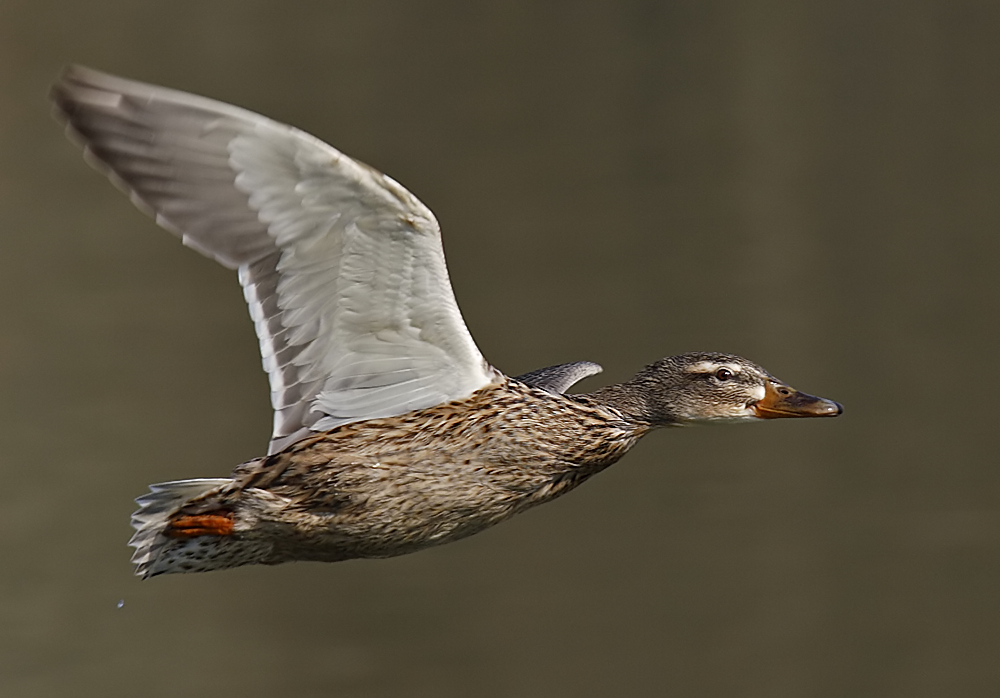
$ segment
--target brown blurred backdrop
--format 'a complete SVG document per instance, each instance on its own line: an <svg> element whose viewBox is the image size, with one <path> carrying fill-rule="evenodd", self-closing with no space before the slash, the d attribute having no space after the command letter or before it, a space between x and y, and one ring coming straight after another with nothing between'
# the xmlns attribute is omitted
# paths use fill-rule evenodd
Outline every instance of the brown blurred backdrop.
<svg viewBox="0 0 1000 698"><path fill-rule="evenodd" d="M482 696L971 697L1000 695L1000 469L995 451L1000 241L1000 4L983 0L480 2L185 0L3 0L0 17L0 696ZM70 61L212 96L302 127L400 180L438 213L459 303L484 355L508 373L587 358L607 368L580 388L622 379L660 355L703 349L742 353L803 390L843 401L847 413L839 420L658 432L612 469L563 499L458 544L394 560L283 566L137 581L128 562L130 501L154 481L221 474L265 449L271 418L255 340L234 275L176 243L84 164L48 113L47 86Z"/></svg>

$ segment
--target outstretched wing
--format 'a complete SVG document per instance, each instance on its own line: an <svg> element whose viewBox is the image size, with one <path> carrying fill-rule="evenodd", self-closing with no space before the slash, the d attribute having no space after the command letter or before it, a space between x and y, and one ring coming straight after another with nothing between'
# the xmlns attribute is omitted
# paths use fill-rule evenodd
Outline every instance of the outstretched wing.
<svg viewBox="0 0 1000 698"><path fill-rule="evenodd" d="M304 132L231 105L177 91L119 78L81 67L70 67L53 89L53 98L72 135L82 141L89 161L103 171L164 228L182 237L183 243L238 271L259 340L275 413L271 449L272 453L310 433L352 421L390 416L461 398L497 380L497 375L480 354L461 317L447 273L438 224L430 210L395 181Z"/></svg>

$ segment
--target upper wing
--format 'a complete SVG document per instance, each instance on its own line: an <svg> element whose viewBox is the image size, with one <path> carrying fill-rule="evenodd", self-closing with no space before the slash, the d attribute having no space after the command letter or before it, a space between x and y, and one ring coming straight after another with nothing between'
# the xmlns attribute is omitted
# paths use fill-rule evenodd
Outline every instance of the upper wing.
<svg viewBox="0 0 1000 698"><path fill-rule="evenodd" d="M538 369L516 377L515 379L524 383L558 394L565 393L572 385L586 377L600 373L604 370L599 364L587 361L581 361L562 364Z"/></svg>
<svg viewBox="0 0 1000 698"><path fill-rule="evenodd" d="M53 98L71 133L83 142L88 160L103 171L163 227L181 236L185 244L237 270L255 324L275 412L271 451L277 451L311 432L351 421L396 415L466 396L496 380L497 374L481 355L463 322L448 278L438 224L431 211L398 183L304 132L231 105L169 89L126 80L81 67L70 67L53 89Z"/></svg>

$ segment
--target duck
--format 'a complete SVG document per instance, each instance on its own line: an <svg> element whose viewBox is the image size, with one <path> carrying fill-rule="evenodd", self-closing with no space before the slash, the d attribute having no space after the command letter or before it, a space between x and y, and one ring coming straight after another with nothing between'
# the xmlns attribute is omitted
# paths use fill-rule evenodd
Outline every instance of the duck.
<svg viewBox="0 0 1000 698"><path fill-rule="evenodd" d="M185 479L151 485L132 517L135 574L141 577L209 571L254 564L392 557L465 538L568 492L622 458L644 435L660 427L838 416L844 411L839 403L797 391L745 357L716 352L690 352L653 361L629 380L587 393L566 392L579 381L603 370L590 361L564 363L510 378L482 356L462 318L449 280L438 222L430 210L398 182L301 130L220 101L71 65L51 90L56 113L88 162L106 174L139 207L188 246L237 272L256 331L275 418L267 454L236 466L228 477Z"/></svg>

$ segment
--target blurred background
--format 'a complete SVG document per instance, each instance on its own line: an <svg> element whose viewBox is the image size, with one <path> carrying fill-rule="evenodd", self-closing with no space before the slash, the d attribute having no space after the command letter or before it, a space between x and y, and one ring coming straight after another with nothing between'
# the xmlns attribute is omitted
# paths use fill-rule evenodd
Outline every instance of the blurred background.
<svg viewBox="0 0 1000 698"><path fill-rule="evenodd" d="M5 0L0 6L0 688L2 696L728 696L1000 696L1000 470L995 453L1000 228L1000 3L971 0L469 2L194 0ZM271 420L266 382L236 276L178 244L86 165L49 114L48 86L70 62L223 99L303 128L396 178L428 204L441 220L453 282L468 325L488 359L511 375L567 360L594 360L607 369L580 390L623 379L659 356L693 350L740 352L798 388L845 403L841 419L658 432L580 490L466 541L398 559L258 568L138 581L128 560L129 514L150 481L221 475L266 449Z"/></svg>

